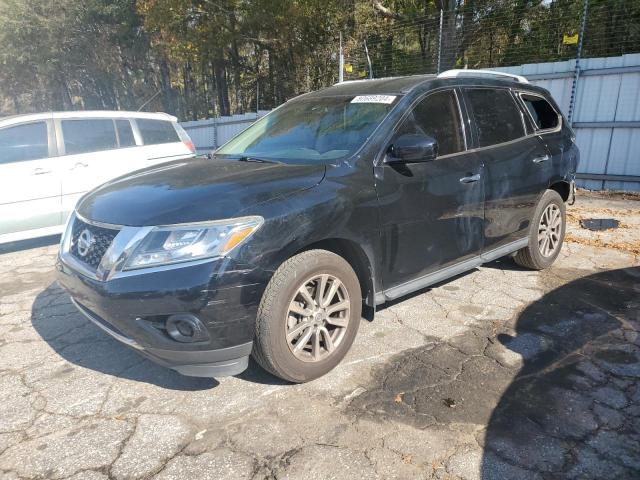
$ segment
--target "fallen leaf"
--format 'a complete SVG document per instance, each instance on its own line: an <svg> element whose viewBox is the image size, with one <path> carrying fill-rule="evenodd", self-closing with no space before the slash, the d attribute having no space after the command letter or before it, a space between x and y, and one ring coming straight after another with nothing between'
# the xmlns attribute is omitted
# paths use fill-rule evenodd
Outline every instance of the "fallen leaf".
<svg viewBox="0 0 640 480"><path fill-rule="evenodd" d="M618 242L604 241L599 238L585 238L579 237L568 232L565 236L565 241L589 246L605 248L610 248L631 253L637 256L640 256L640 246L636 243L626 242L622 241Z"/></svg>
<svg viewBox="0 0 640 480"><path fill-rule="evenodd" d="M395 403L399 403L403 402L403 400L404 392L400 392L395 396L394 401Z"/></svg>

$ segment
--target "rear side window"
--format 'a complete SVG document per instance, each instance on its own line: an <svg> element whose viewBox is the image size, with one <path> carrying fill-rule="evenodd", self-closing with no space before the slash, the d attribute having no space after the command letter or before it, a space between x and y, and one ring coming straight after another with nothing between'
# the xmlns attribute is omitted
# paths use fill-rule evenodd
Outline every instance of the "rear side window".
<svg viewBox="0 0 640 480"><path fill-rule="evenodd" d="M444 91L431 94L418 103L414 109L403 122L398 132L399 135L406 134L418 134L432 136L438 143L438 155L440 156L459 152L464 150L464 141L457 102L453 91Z"/></svg>
<svg viewBox="0 0 640 480"><path fill-rule="evenodd" d="M547 100L541 97L530 95L522 94L521 97L525 105L532 117L537 129L555 129L559 124L559 119L557 113Z"/></svg>
<svg viewBox="0 0 640 480"><path fill-rule="evenodd" d="M66 154L69 155L87 153L117 148L117 141L113 119L84 119L82 120L63 120L61 122Z"/></svg>
<svg viewBox="0 0 640 480"><path fill-rule="evenodd" d="M5 128L0 130L0 164L40 159L48 157L48 139L46 122L36 122Z"/></svg>
<svg viewBox="0 0 640 480"><path fill-rule="evenodd" d="M467 95L473 114L478 134L480 147L489 146L514 140L525 135L521 112L517 106L509 90L482 88L484 89L467 89Z"/></svg>
<svg viewBox="0 0 640 480"><path fill-rule="evenodd" d="M171 122L159 120L137 119L136 121L145 145L160 144L177 142L181 141Z"/></svg>
<svg viewBox="0 0 640 480"><path fill-rule="evenodd" d="M128 120L115 120L116 128L118 133L119 145L122 148L130 147L136 145L130 121Z"/></svg>

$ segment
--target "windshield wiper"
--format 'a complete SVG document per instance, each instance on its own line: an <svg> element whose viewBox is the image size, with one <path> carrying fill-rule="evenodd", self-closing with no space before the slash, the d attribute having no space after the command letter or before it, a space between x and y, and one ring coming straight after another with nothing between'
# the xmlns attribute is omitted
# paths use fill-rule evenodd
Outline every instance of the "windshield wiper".
<svg viewBox="0 0 640 480"><path fill-rule="evenodd" d="M242 156L236 159L239 161L247 162L266 163L277 163L276 161L252 156Z"/></svg>

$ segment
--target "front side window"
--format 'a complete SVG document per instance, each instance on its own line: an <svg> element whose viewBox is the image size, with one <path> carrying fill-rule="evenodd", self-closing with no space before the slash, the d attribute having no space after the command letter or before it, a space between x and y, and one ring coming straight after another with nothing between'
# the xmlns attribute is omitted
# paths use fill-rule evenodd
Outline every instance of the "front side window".
<svg viewBox="0 0 640 480"><path fill-rule="evenodd" d="M548 129L555 129L559 124L559 118L557 113L553 107L542 97L532 95L522 94L521 97L525 105L532 117L537 129L543 130Z"/></svg>
<svg viewBox="0 0 640 480"><path fill-rule="evenodd" d="M438 155L440 156L459 152L464 150L464 138L460 120L460 115L456 99L453 91L444 91L431 94L421 101L405 119L398 130L397 135L408 134L417 134L430 136L438 142Z"/></svg>
<svg viewBox="0 0 640 480"><path fill-rule="evenodd" d="M178 142L181 140L171 122L161 120L137 119L136 121L142 137L144 145L152 145Z"/></svg>
<svg viewBox="0 0 640 480"><path fill-rule="evenodd" d="M252 157L295 162L300 161L306 163L315 161L332 160L348 157L358 151L389 112L396 100L396 96L381 95L350 96L303 98L289 102L258 121L218 150L215 155L229 158Z"/></svg>
<svg viewBox="0 0 640 480"><path fill-rule="evenodd" d="M65 153L68 155L88 153L117 148L117 141L113 119L75 119L73 120L62 120L61 122L65 148Z"/></svg>
<svg viewBox="0 0 640 480"><path fill-rule="evenodd" d="M473 114L478 134L479 146L484 147L506 142L517 139L525 135L521 112L509 91L505 89L478 88L466 90L467 95Z"/></svg>
<svg viewBox="0 0 640 480"><path fill-rule="evenodd" d="M0 130L0 164L48 158L48 138L46 122L36 122L27 124L4 128Z"/></svg>

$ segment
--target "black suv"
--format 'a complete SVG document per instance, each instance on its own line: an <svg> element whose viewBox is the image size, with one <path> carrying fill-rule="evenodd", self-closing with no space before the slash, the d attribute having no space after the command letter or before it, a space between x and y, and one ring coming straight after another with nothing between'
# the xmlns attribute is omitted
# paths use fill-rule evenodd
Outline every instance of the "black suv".
<svg viewBox="0 0 640 480"><path fill-rule="evenodd" d="M289 381L304 382L325 374L340 362L354 341L363 310L371 314L377 306L511 253L519 264L536 270L550 266L559 254L565 231L565 204L573 195L573 181L579 157L574 135L548 92L521 79L469 71L446 74L347 82L288 101L223 146L210 158L167 163L109 182L82 198L65 231L58 260L59 280L80 310L103 330L157 362L189 376L235 375L246 368L250 353L266 370Z"/></svg>

